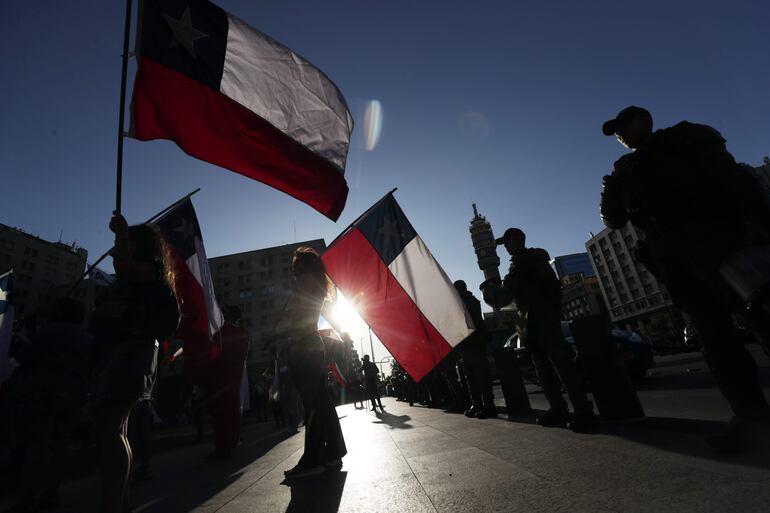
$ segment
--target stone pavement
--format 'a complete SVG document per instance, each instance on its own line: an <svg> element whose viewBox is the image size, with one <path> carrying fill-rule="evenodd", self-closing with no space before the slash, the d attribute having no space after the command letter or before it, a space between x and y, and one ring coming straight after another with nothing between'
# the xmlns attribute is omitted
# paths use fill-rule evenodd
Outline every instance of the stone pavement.
<svg viewBox="0 0 770 513"><path fill-rule="evenodd" d="M683 374L699 365L697 355L692 361L681 358L662 363L641 395L643 402L652 404L647 422L628 426L605 426L599 435L579 435L563 429L540 428L529 419L475 419L385 399L386 413L380 416L348 405L337 408L349 450L343 470L284 484L282 472L295 464L302 453L303 431L291 436L263 424L247 428L242 446L231 461L213 463L202 460L209 447L200 445L159 455L154 461L158 478L152 483L134 485L133 501L136 513L377 512L571 512L770 512L770 450L734 457L716 457L705 443L705 436L719 430L725 423L666 411L666 392L655 388L655 380L682 362ZM94 477L67 484L62 490L63 512L91 513L99 494ZM723 421L729 413L706 373L704 385L695 391ZM544 408L542 394L532 393L533 407ZM686 391L674 390L674 397L686 397Z"/></svg>

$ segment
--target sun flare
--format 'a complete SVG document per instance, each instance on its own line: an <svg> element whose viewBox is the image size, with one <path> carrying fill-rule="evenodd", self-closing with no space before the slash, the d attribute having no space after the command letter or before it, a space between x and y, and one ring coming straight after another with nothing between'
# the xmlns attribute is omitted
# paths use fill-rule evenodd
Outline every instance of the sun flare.
<svg viewBox="0 0 770 513"><path fill-rule="evenodd" d="M367 332L368 328L366 324L355 309L342 294L338 292L336 305L334 307L332 313L335 321L339 324L341 329L349 334L354 340L358 337L364 336Z"/></svg>

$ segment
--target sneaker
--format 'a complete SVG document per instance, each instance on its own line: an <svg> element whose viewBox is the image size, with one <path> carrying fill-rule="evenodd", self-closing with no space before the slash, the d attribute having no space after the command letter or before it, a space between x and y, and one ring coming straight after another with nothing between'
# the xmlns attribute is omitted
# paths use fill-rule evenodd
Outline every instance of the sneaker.
<svg viewBox="0 0 770 513"><path fill-rule="evenodd" d="M571 419L570 418L569 413L556 411L551 409L536 419L537 424L544 427L566 427L569 423Z"/></svg>
<svg viewBox="0 0 770 513"><path fill-rule="evenodd" d="M591 434L598 432L600 425L598 417L592 413L586 414L576 415L574 420L568 424L569 429L576 433Z"/></svg>
<svg viewBox="0 0 770 513"><path fill-rule="evenodd" d="M493 418L497 418L498 414L496 407L492 406L485 408L480 412L478 413L476 417L480 419Z"/></svg>
<svg viewBox="0 0 770 513"><path fill-rule="evenodd" d="M475 418L481 411L482 410L476 407L477 406L472 406L471 408L464 412L464 415L469 418Z"/></svg>
<svg viewBox="0 0 770 513"><path fill-rule="evenodd" d="M284 472L285 478L288 479L297 479L311 476L320 474L325 471L325 467L320 465L316 466L302 466L298 464L298 465L291 469Z"/></svg>

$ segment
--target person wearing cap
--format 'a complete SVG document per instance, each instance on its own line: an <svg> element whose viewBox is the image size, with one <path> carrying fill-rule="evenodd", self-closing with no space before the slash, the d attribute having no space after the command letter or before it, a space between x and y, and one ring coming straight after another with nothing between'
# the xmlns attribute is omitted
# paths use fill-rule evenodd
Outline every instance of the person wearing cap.
<svg viewBox="0 0 770 513"><path fill-rule="evenodd" d="M561 284L550 265L550 257L545 249L525 247L526 237L523 231L517 228L509 228L495 243L503 245L511 256L510 268L502 283L497 280L488 280L480 285L485 302L491 306L500 308L515 301L518 311L526 317L527 347L541 382L544 393L551 409L537 419L538 424L548 427L570 427L574 432L588 433L597 431L599 422L593 411L592 403L588 400L583 382L573 361L572 353L563 337L560 324L561 308ZM565 401L562 395L562 383L567 390L575 415L571 418Z"/></svg>
<svg viewBox="0 0 770 513"><path fill-rule="evenodd" d="M362 365L360 369L364 376L365 388L371 402L372 406L371 410L377 412L377 404L382 412L384 410L378 388L378 376L380 372L376 364L370 361L369 355L364 355Z"/></svg>
<svg viewBox="0 0 770 513"><path fill-rule="evenodd" d="M731 255L751 245L763 242L760 233L767 230L770 219L756 180L734 160L719 132L709 126L683 121L671 127L654 131L652 115L645 109L631 105L603 124L602 130L605 136L615 136L620 143L633 151L621 157L614 164L612 173L604 177L600 205L601 218L607 227L618 230L630 221L641 235L634 255L667 289L674 304L690 317L703 342L705 358L735 415L726 432L708 440L715 449L737 450L748 447L753 439L751 433L770 429L770 410L760 386L756 364L736 333L733 315L744 308L731 298L732 294L720 276L720 267Z"/></svg>

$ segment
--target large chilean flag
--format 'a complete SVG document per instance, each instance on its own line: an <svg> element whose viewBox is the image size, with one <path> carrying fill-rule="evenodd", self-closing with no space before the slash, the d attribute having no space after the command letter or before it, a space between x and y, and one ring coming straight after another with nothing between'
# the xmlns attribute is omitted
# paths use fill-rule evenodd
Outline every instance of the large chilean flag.
<svg viewBox="0 0 770 513"><path fill-rule="evenodd" d="M136 51L138 66L134 86L130 135L140 140L170 139L191 156L226 168L276 188L308 204L333 220L338 218L344 207L348 191L344 171L353 121L342 94L324 74L303 58L210 2L201 0L144 0L139 7L139 24Z"/></svg>
<svg viewBox="0 0 770 513"><path fill-rule="evenodd" d="M328 248L322 257L327 273L398 362L417 382L434 368L452 349L473 332L473 323L457 291L405 216L392 194L388 194L361 217Z"/></svg>

